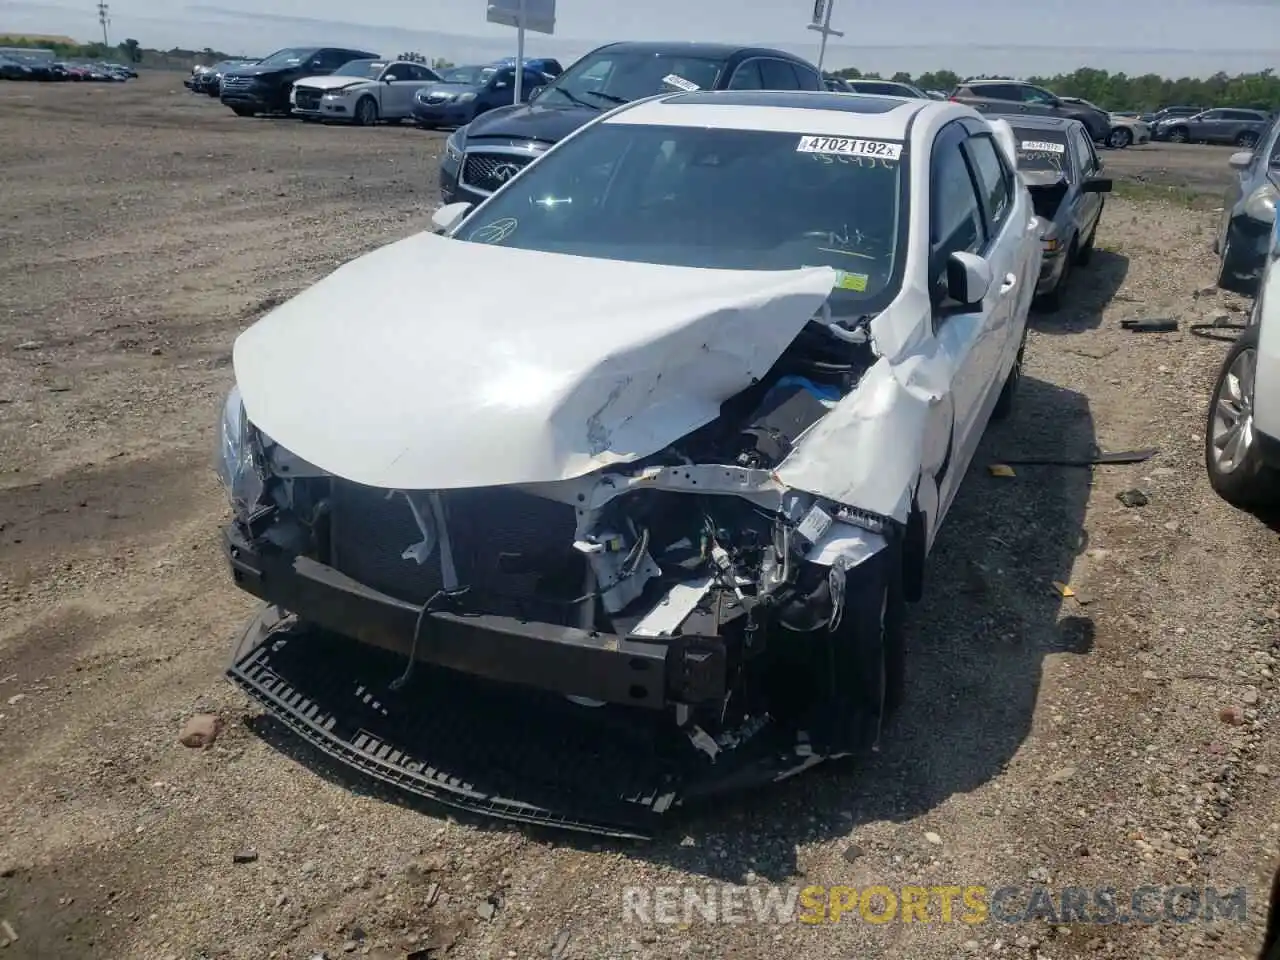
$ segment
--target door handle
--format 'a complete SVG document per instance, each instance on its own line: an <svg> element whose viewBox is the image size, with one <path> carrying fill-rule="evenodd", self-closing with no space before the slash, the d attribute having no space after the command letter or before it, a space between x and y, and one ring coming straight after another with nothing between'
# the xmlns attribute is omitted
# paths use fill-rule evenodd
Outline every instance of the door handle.
<svg viewBox="0 0 1280 960"><path fill-rule="evenodd" d="M999 291L1002 295L1007 293L1013 289L1017 283L1017 277L1013 274L1009 272L1004 279Z"/></svg>

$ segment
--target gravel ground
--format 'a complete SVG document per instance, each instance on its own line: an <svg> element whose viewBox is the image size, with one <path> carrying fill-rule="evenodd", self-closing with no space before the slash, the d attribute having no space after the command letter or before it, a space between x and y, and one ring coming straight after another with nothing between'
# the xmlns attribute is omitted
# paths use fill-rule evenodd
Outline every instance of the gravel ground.
<svg viewBox="0 0 1280 960"><path fill-rule="evenodd" d="M1241 319L1244 303L1211 290L1213 212L1112 197L1093 265L1076 273L1068 309L1035 318L1020 409L990 433L931 560L928 598L909 618L910 701L875 756L805 776L684 821L648 845L601 843L454 819L382 797L274 731L222 677L225 657L252 604L231 586L216 544L225 508L209 467L214 422L235 334L263 312L353 256L427 226L440 138L409 129L347 130L233 117L214 102L187 96L174 77L149 78L124 88L0 84L0 470L0 939L5 957L164 958L456 957L914 957L1245 957L1257 950L1266 886L1280 846L1274 725L1279 546L1273 530L1213 497L1201 467L1202 415L1225 343L1191 333L1190 324ZM1124 894L1141 884L1246 885L1252 897L1248 923L1146 925L901 923L651 925L622 921L622 887L719 883L851 885L1112 885ZM1186 168L1183 186L1218 188L1226 170L1218 151L1153 147L1106 155L1117 175L1135 178ZM1145 465L1101 468L1017 467L1015 478L989 476L987 463L1024 456L1085 453L1093 442L1107 449L1160 448ZM185 719L207 711L226 722L215 746L190 750L177 743ZM1176 316L1176 334L1128 334L1120 319ZM1148 505L1127 509L1116 495L1137 487ZM1063 600L1052 582L1070 583L1077 595Z"/></svg>

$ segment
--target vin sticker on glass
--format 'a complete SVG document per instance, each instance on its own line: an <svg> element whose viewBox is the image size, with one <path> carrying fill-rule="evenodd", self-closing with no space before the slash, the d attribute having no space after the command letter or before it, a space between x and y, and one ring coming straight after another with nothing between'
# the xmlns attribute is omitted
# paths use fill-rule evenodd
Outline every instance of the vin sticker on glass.
<svg viewBox="0 0 1280 960"><path fill-rule="evenodd" d="M798 152L864 157L896 161L901 157L902 144L893 142L824 136L802 136L796 148Z"/></svg>

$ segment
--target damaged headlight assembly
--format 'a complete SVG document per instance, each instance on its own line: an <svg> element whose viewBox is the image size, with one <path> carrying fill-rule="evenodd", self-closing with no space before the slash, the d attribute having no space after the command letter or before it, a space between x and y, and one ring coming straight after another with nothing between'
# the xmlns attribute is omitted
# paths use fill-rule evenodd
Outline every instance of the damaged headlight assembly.
<svg viewBox="0 0 1280 960"><path fill-rule="evenodd" d="M224 401L218 433L215 469L237 516L247 516L262 500L266 483L266 471L262 454L255 430L248 418L238 387L234 385Z"/></svg>

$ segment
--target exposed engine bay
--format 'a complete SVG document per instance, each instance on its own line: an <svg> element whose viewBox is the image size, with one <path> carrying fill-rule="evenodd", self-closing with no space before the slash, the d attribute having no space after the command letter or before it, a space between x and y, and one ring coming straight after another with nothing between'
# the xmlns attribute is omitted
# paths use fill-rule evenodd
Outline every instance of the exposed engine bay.
<svg viewBox="0 0 1280 960"><path fill-rule="evenodd" d="M665 449L627 465L579 478L542 484L421 491L375 488L330 475L299 460L245 421L264 475L262 487L239 521L249 542L316 560L353 580L432 613L498 616L662 643L689 643L692 653L711 647L725 674L722 684L685 691L687 697L661 706L695 747L711 758L769 724L784 724L834 755L856 749L837 718L855 705L879 716L881 703L856 703L882 691L881 659L865 656L853 634L867 618L848 615L857 565L882 550L897 533L893 521L788 489L773 474L802 435L856 387L877 358L870 339L870 317L838 320L825 311L807 324L764 377L723 403L719 417ZM432 641L420 615L413 634L410 661L428 650ZM606 706L587 689L563 693L586 710Z"/></svg>

